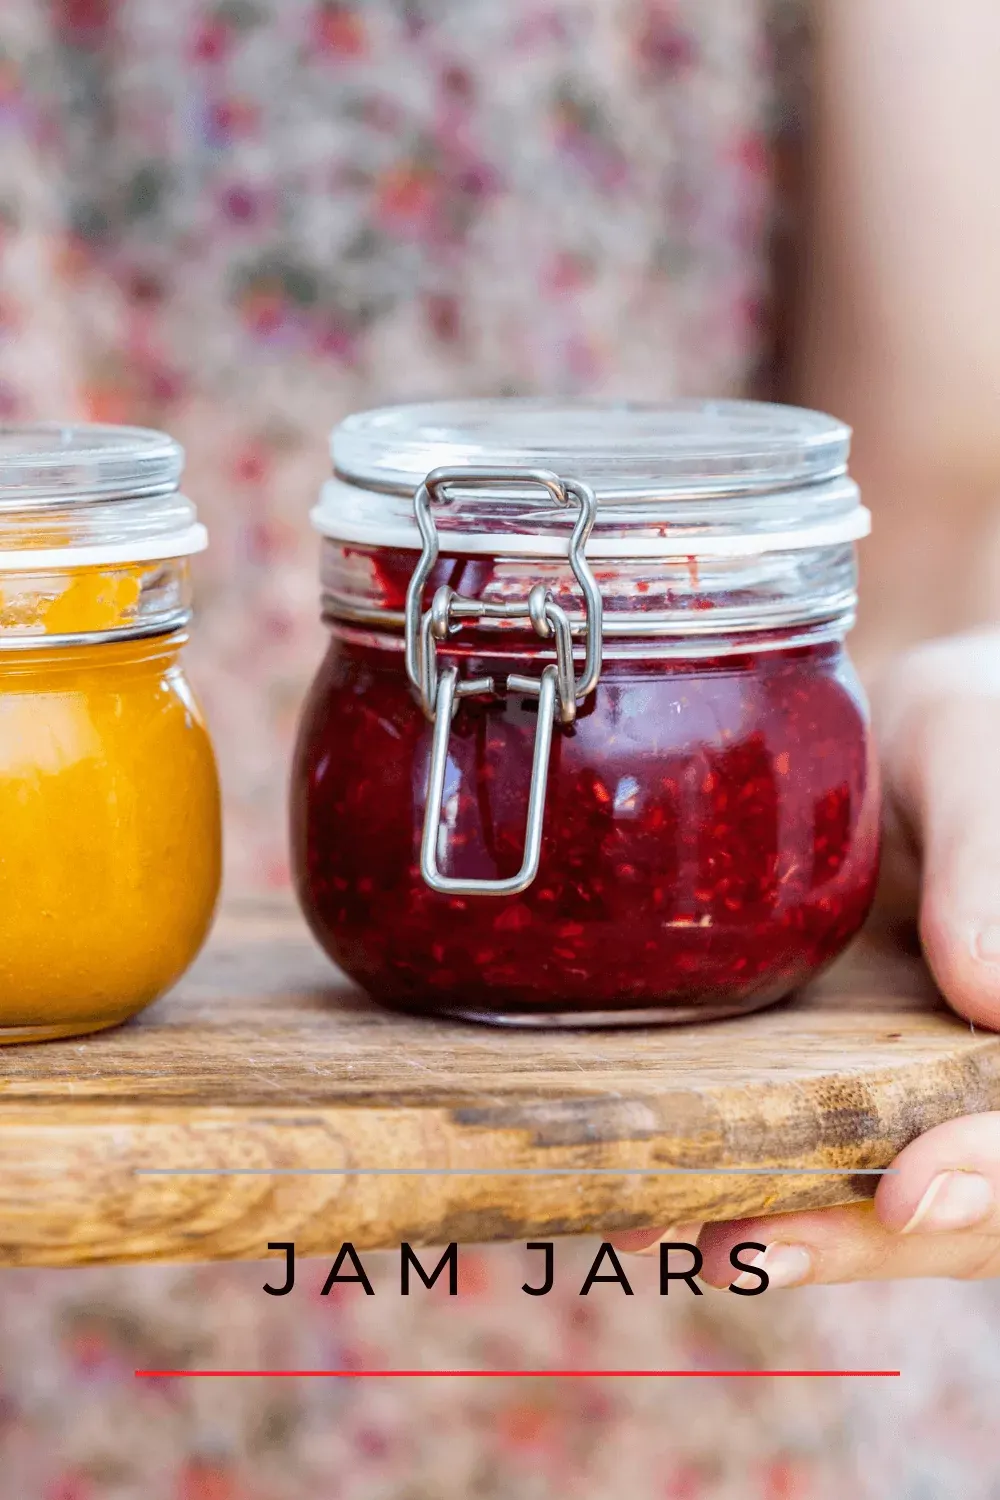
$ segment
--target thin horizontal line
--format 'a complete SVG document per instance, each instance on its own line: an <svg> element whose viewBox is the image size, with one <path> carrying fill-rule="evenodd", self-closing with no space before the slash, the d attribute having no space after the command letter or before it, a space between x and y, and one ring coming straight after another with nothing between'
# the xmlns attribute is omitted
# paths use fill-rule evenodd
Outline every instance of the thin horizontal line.
<svg viewBox="0 0 1000 1500"><path fill-rule="evenodd" d="M666 1379L779 1378L900 1378L900 1370L770 1370L766 1369L720 1370L629 1370L619 1369L573 1370L546 1369L534 1370L463 1370L459 1369L391 1370L198 1370L134 1370L136 1378L177 1379L312 1378L335 1379L420 1379L425 1378L534 1379L647 1378Z"/></svg>
<svg viewBox="0 0 1000 1500"><path fill-rule="evenodd" d="M142 1177L377 1177L457 1178L478 1177L588 1177L592 1176L625 1177L694 1176L826 1176L847 1177L897 1175L898 1169L723 1167L701 1168L672 1167L643 1169L622 1167L582 1168L569 1166L546 1168L428 1168L350 1168L338 1169L276 1168L240 1169L218 1168L166 1169L134 1169L134 1175Z"/></svg>

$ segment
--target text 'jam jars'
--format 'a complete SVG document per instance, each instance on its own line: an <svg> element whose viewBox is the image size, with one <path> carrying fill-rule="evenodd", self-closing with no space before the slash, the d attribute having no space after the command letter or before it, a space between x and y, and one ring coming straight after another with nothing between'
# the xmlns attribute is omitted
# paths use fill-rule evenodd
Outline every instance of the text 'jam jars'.
<svg viewBox="0 0 1000 1500"><path fill-rule="evenodd" d="M313 517L323 539L323 607L331 642L303 714L293 776L293 863L300 899L315 933L333 959L374 997L405 1008L517 1025L601 1025L706 1019L746 1012L777 1000L831 962L866 919L878 864L879 793L862 693L843 646L856 609L856 546L870 522L847 471L850 431L824 415L752 402L680 403L663 407L511 400L389 409L352 417L333 434L334 474Z"/></svg>
<svg viewBox="0 0 1000 1500"><path fill-rule="evenodd" d="M0 1042L40 1040L97 1030L122 1022L165 991L187 968L207 933L220 883L220 797L212 745L179 660L190 615L189 559L208 541L191 502L177 492L184 454L164 434L125 427L40 424L0 428Z"/></svg>

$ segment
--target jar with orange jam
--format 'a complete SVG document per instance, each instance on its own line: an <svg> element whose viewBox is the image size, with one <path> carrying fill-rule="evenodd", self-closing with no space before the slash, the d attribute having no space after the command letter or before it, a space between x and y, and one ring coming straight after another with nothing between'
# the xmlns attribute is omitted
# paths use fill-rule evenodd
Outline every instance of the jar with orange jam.
<svg viewBox="0 0 1000 1500"><path fill-rule="evenodd" d="M167 990L189 966L209 930L220 882L220 801L213 746L180 662L190 616L189 559L208 543L191 502L178 493L184 453L172 439L155 432L124 427L38 424L0 427L0 1043L43 1040L95 1031L123 1022Z"/></svg>

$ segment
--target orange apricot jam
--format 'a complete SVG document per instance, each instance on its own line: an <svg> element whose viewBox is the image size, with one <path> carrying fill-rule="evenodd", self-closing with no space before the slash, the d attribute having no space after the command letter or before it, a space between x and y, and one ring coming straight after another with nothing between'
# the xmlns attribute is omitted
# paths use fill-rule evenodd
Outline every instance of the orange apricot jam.
<svg viewBox="0 0 1000 1500"><path fill-rule="evenodd" d="M51 1038L105 1028L125 1020L164 992L187 968L208 933L220 882L220 801L214 757L206 726L177 660L185 635L0 655L0 1043Z"/></svg>

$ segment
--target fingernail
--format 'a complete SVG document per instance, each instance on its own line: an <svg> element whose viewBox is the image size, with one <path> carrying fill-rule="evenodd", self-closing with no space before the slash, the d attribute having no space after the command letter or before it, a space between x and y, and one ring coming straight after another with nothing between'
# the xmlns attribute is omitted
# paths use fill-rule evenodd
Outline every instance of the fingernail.
<svg viewBox="0 0 1000 1500"><path fill-rule="evenodd" d="M975 955L983 962L991 964L1000 964L1000 926L992 926L981 930L977 935L974 946Z"/></svg>
<svg viewBox="0 0 1000 1500"><path fill-rule="evenodd" d="M775 1243L756 1255L751 1263L757 1270L762 1270L768 1275L768 1289L779 1289L801 1285L810 1278L813 1268L812 1255L803 1246ZM760 1284L759 1277L749 1272L745 1272L732 1284L739 1289L757 1288Z"/></svg>
<svg viewBox="0 0 1000 1500"><path fill-rule="evenodd" d="M990 1181L982 1175L959 1170L942 1172L932 1180L910 1221L905 1226L902 1233L925 1232L930 1233L960 1230L977 1226L991 1214L995 1201L994 1189Z"/></svg>
<svg viewBox="0 0 1000 1500"><path fill-rule="evenodd" d="M702 1226L701 1222L673 1225L664 1230L659 1239L641 1250L625 1252L634 1255L648 1257L658 1256L661 1244L668 1243L696 1245Z"/></svg>

